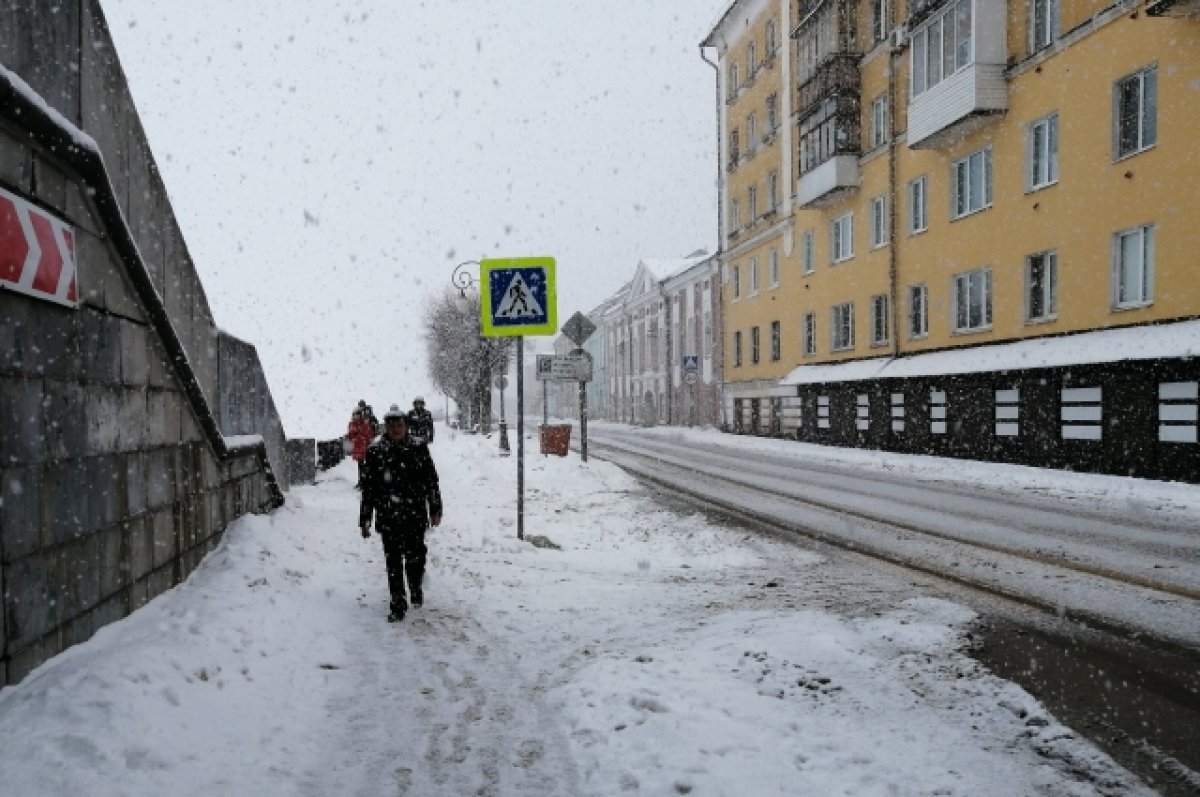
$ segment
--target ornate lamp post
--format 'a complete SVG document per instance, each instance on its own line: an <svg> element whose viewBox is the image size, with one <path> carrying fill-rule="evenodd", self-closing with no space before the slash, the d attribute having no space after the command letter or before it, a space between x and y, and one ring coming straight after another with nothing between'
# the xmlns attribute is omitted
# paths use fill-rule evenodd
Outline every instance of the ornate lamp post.
<svg viewBox="0 0 1200 797"><path fill-rule="evenodd" d="M478 261L465 261L455 266L451 280L453 286L458 289L459 294L455 301L456 308L462 313L468 312L470 308L470 302L467 296L467 290L478 290L479 280L467 266L479 266ZM504 373L508 368L504 368L494 384L500 389L500 396L499 447L501 456L509 456L511 450L509 445L505 415L503 391L507 381ZM489 383L489 390L493 386ZM507 356L507 346L505 352Z"/></svg>

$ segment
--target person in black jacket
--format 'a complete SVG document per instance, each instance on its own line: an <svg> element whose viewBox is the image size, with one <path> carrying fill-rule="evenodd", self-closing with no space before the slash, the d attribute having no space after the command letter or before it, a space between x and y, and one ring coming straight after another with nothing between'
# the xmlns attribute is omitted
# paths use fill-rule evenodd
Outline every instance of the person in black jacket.
<svg viewBox="0 0 1200 797"><path fill-rule="evenodd" d="M425 444L432 444L434 437L434 421L431 413L425 406L424 398L417 396L413 402L413 408L408 415L409 434L416 438L420 438Z"/></svg>
<svg viewBox="0 0 1200 797"><path fill-rule="evenodd" d="M424 536L428 527L441 524L442 504L437 473L427 445L408 436L406 416L394 404L384 416L385 433L368 448L364 465L362 495L359 523L363 539L369 538L372 518L383 544L391 598L389 622L402 620L406 611L405 582L413 607L423 604L422 583L427 552Z"/></svg>

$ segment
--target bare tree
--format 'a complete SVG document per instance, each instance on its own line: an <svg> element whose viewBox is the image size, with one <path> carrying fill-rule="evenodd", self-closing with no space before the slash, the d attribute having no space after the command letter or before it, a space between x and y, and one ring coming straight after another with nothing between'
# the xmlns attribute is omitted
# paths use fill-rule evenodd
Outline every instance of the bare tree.
<svg viewBox="0 0 1200 797"><path fill-rule="evenodd" d="M477 425L484 432L490 431L492 376L507 371L509 348L505 339L486 338L481 335L480 314L480 299L476 296L467 297L467 306L463 311L458 308L459 298L455 291L449 290L427 308L424 321L430 376L435 386L455 401L469 429Z"/></svg>

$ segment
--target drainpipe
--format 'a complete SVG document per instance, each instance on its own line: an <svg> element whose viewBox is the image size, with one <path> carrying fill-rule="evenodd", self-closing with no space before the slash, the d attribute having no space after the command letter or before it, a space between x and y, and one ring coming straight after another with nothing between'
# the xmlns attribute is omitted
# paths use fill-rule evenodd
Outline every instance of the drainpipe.
<svg viewBox="0 0 1200 797"><path fill-rule="evenodd" d="M723 285L724 201L725 183L722 152L721 99L720 72L719 65L706 56L702 43L699 48L700 57L714 69L715 100L714 105L716 121L717 180L718 194L717 198L718 238L714 258L717 266L715 275L716 287L712 294L718 305L723 301ZM717 318L713 332L716 338L721 344L718 350L715 339L713 345L714 361L719 351L723 363L724 347L725 316L723 310L717 313L718 307L714 306L713 311ZM718 422L721 428L726 427L724 395L724 384L725 376L722 364L722 377L718 384Z"/></svg>
<svg viewBox="0 0 1200 797"><path fill-rule="evenodd" d="M893 358L898 357L900 326L899 322L900 306L898 300L898 262L897 250L899 243L897 224L899 197L897 193L897 131L896 127L898 90L897 81L898 64L900 49L889 44L888 59L888 156L889 226L889 287L891 310L891 354Z"/></svg>

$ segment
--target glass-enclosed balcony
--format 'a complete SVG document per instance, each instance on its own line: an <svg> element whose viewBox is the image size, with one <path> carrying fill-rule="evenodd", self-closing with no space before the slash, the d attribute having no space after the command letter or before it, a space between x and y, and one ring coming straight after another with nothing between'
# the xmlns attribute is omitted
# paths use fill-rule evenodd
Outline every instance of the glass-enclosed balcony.
<svg viewBox="0 0 1200 797"><path fill-rule="evenodd" d="M1195 18L1200 19L1200 0L1153 0L1147 6L1146 11L1149 16L1162 16L1180 18Z"/></svg>
<svg viewBox="0 0 1200 797"><path fill-rule="evenodd" d="M939 148L988 123L997 115L1007 111L1006 52L1006 4L984 0L942 0L936 3L914 4L910 20L919 20L909 34L910 80L910 100L908 112L908 146L915 149Z"/></svg>
<svg viewBox="0 0 1200 797"><path fill-rule="evenodd" d="M797 200L802 207L816 207L834 199L846 190L854 189L859 185L860 125L860 105L857 95L828 98L811 114L801 122L799 134L799 180L797 186Z"/></svg>

